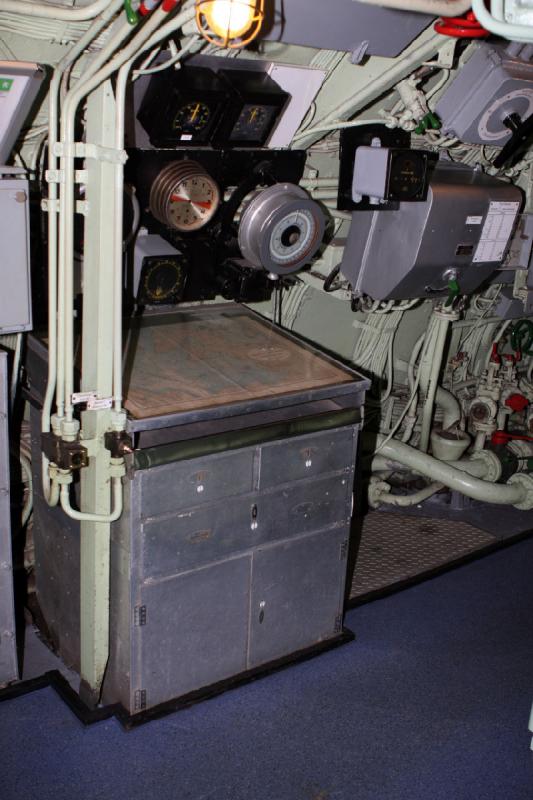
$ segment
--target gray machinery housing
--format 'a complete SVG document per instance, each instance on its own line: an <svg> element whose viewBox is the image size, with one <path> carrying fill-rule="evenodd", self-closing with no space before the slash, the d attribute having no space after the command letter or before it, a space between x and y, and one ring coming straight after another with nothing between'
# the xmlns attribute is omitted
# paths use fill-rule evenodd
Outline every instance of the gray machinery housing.
<svg viewBox="0 0 533 800"><path fill-rule="evenodd" d="M29 113L40 89L45 74L39 65L31 63L4 61L0 61L0 166L6 164L23 124L27 124Z"/></svg>
<svg viewBox="0 0 533 800"><path fill-rule="evenodd" d="M275 0L268 14L264 38L290 44L353 52L356 60L364 55L395 57L403 50L430 24L434 17L425 14L413 13L366 5L350 0L332 0L312 3L307 0Z"/></svg>
<svg viewBox="0 0 533 800"><path fill-rule="evenodd" d="M510 129L504 125L503 120L511 114L517 114L523 121L533 114L533 65L523 57L515 57L502 47L482 43L459 72L457 76L441 97L436 107L436 112L442 122L442 129L445 134L455 136L466 142L500 147L506 144L511 135ZM529 57L529 47L520 55Z"/></svg>
<svg viewBox="0 0 533 800"><path fill-rule="evenodd" d="M30 277L29 214L29 185L27 180L14 177L0 178L0 240L3 244L2 257L0 261L0 280L3 287L9 290L0 292L0 334L31 330L32 322Z"/></svg>
<svg viewBox="0 0 533 800"><path fill-rule="evenodd" d="M514 186L461 165L439 162L431 176L427 199L419 202L400 203L397 210L354 211L341 268L342 272L350 282L355 295L367 295L376 300L397 300L436 295L446 292L450 278L456 276L462 292L470 293L489 278L504 259L522 200L521 191Z"/></svg>

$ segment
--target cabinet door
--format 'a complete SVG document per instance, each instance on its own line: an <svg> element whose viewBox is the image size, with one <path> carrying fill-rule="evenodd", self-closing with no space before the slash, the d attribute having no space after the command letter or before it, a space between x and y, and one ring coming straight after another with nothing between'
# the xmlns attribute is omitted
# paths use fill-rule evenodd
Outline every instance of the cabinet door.
<svg viewBox="0 0 533 800"><path fill-rule="evenodd" d="M138 589L138 605L134 608L133 630L133 658L131 711L151 707L245 671L248 632L250 577L250 556L243 556L157 582L147 582Z"/></svg>
<svg viewBox="0 0 533 800"><path fill-rule="evenodd" d="M251 618L248 663L250 668L314 645L339 633L342 615L348 533L348 529L345 525L300 537L268 547L259 549L253 554L252 569Z"/></svg>

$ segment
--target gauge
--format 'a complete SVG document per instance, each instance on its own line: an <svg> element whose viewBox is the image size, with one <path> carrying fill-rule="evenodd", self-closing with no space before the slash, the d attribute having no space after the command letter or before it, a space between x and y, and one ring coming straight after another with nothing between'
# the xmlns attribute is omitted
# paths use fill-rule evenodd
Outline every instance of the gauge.
<svg viewBox="0 0 533 800"><path fill-rule="evenodd" d="M388 188L387 199L404 201L420 199L424 194L426 186L427 168L427 159L425 153L414 150L391 150L390 158Z"/></svg>
<svg viewBox="0 0 533 800"><path fill-rule="evenodd" d="M230 141L248 141L261 142L266 140L272 126L273 119L279 109L275 106L252 104L245 104L230 135Z"/></svg>
<svg viewBox="0 0 533 800"><path fill-rule="evenodd" d="M231 92L228 86L210 69L196 66L184 65L177 71L169 69L151 76L145 93L142 98L137 116L154 147L165 147L205 145L209 144L214 131L222 117L226 114L230 102Z"/></svg>
<svg viewBox="0 0 533 800"><path fill-rule="evenodd" d="M182 257L169 256L165 257L156 257L148 257L143 260L141 276L139 284L138 303L142 305L175 303L182 298L186 277L186 269Z"/></svg>
<svg viewBox="0 0 533 800"><path fill-rule="evenodd" d="M211 109L205 102L195 101L186 104L177 111L172 124L173 131L182 136L193 135L202 131L209 124L211 117Z"/></svg>
<svg viewBox="0 0 533 800"><path fill-rule="evenodd" d="M276 275L289 274L308 264L316 253L322 241L325 224L324 215L316 202L311 199L300 186L279 183L260 191L253 196L242 214L238 235L239 246L244 257L255 268L263 268Z"/></svg>
<svg viewBox="0 0 533 800"><path fill-rule="evenodd" d="M198 230L210 222L219 207L220 201L220 191L214 179L195 161L186 160L170 163L159 173L152 186L150 193L149 207L153 216L165 225L182 232L190 232Z"/></svg>

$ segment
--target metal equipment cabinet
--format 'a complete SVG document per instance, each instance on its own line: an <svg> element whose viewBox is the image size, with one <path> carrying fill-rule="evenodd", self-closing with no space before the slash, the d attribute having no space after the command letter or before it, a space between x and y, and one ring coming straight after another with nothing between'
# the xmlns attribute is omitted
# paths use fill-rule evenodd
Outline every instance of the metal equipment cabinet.
<svg viewBox="0 0 533 800"><path fill-rule="evenodd" d="M120 521L112 527L110 659L104 685L104 702L119 702L132 714L238 676L339 637L341 631L356 452L366 380L243 308L223 306L156 316L143 322L135 334L135 354L128 380L129 429L136 443L125 481L125 509ZM69 576L50 574L51 563L39 579L39 564L52 544L41 512L50 520L54 516L38 501L36 525L37 591L43 613L61 651L69 651L71 665L78 646L70 612L62 614L60 592L77 589L76 554L68 562ZM61 524L62 547L72 548L78 538L66 517ZM151 370L161 376L157 387L148 377ZM39 353L39 343L34 339L30 361ZM170 377L172 363L181 388Z"/></svg>

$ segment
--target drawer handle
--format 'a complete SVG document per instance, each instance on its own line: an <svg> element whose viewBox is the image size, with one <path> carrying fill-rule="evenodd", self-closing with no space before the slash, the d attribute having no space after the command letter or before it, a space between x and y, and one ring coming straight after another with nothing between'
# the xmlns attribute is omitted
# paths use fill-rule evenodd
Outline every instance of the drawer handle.
<svg viewBox="0 0 533 800"><path fill-rule="evenodd" d="M251 530L256 530L258 527L258 519L257 521L258 513L258 509L256 504L253 504L251 508Z"/></svg>

